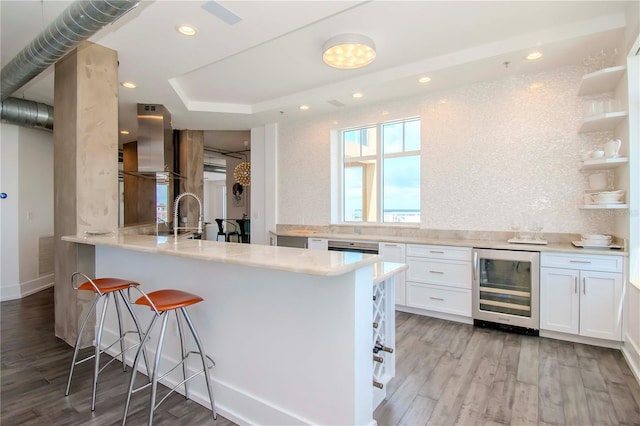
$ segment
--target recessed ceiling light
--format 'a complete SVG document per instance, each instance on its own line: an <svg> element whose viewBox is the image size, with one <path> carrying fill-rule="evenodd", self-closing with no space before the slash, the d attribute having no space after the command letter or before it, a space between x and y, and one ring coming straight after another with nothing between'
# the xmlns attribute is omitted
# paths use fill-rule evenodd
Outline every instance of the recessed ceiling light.
<svg viewBox="0 0 640 426"><path fill-rule="evenodd" d="M363 97L363 93L357 92L355 93L353 93L352 96L354 98L361 98Z"/></svg>
<svg viewBox="0 0 640 426"><path fill-rule="evenodd" d="M534 52L529 53L526 58L529 60L536 60L542 57L543 55L542 53L538 51L534 51Z"/></svg>
<svg viewBox="0 0 640 426"><path fill-rule="evenodd" d="M300 108L298 109L303 110L309 110L310 107L307 105L302 105L298 107Z"/></svg>
<svg viewBox="0 0 640 426"><path fill-rule="evenodd" d="M176 27L177 31L182 34L186 36L195 36L197 32L196 28L192 26L187 24L183 24Z"/></svg>
<svg viewBox="0 0 640 426"><path fill-rule="evenodd" d="M120 133L124 135L128 135L130 132L126 130L121 130Z"/></svg>
<svg viewBox="0 0 640 426"><path fill-rule="evenodd" d="M121 85L126 88L133 89L137 87L138 86L134 83L129 81L124 81L126 82L122 82Z"/></svg>
<svg viewBox="0 0 640 426"><path fill-rule="evenodd" d="M419 83L426 83L431 81L431 78L427 76L424 76L418 79Z"/></svg>

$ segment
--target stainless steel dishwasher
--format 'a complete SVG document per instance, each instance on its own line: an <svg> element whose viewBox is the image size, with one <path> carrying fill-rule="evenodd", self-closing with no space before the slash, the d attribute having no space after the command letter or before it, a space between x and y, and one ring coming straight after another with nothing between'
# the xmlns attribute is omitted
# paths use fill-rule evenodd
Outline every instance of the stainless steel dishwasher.
<svg viewBox="0 0 640 426"><path fill-rule="evenodd" d="M500 328L532 335L539 335L539 252L507 250L474 249L473 258L473 300L472 313L475 325Z"/></svg>

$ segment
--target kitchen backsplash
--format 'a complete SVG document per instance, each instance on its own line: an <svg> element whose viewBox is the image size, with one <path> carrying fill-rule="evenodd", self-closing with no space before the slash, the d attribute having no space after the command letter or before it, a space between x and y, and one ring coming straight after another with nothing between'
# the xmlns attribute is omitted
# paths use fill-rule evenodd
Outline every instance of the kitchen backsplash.
<svg viewBox="0 0 640 426"><path fill-rule="evenodd" d="M481 82L449 90L430 93L425 89L422 95L372 107L347 110L318 119L279 124L278 141L278 223L325 226L331 223L331 130L419 115L421 119L421 229L484 231L509 231L512 218L525 212L543 220L543 233L576 233L587 232L612 233L615 228L611 215L627 215L626 211L595 210L585 211L578 208L583 192L587 188L586 175L579 171L579 162L584 152L594 149L593 134L588 140L578 133L588 97L576 96L583 70L578 66L567 66L552 71L513 76L508 69L503 79ZM604 131L600 137L603 141L613 135Z"/></svg>

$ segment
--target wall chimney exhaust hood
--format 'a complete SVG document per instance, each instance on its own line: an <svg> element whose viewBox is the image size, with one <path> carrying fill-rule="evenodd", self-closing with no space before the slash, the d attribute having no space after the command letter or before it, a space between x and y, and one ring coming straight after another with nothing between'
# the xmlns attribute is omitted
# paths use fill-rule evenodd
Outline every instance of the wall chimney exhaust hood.
<svg viewBox="0 0 640 426"><path fill-rule="evenodd" d="M141 177L156 179L168 179L181 177L174 172L174 159L173 136L171 125L171 116L169 112L163 105L153 104L137 104L138 135L137 146L137 170L125 170L124 173Z"/></svg>

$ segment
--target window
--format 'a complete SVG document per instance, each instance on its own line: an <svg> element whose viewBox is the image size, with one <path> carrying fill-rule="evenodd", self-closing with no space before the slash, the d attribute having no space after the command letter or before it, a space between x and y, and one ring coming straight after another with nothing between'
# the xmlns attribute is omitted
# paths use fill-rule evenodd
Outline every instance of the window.
<svg viewBox="0 0 640 426"><path fill-rule="evenodd" d="M420 120L416 118L351 129L341 130L342 174L342 218L344 222L365 222L382 223L401 222L420 223Z"/></svg>

